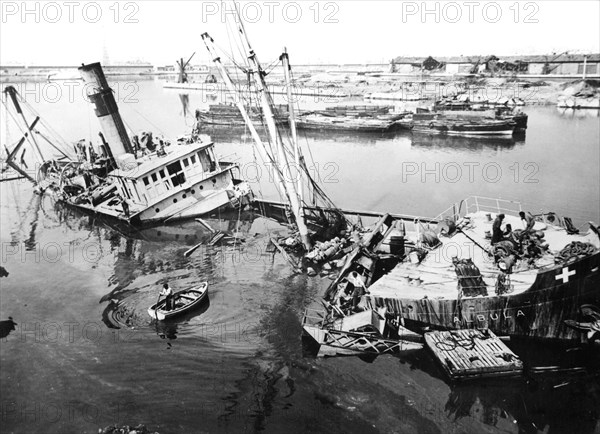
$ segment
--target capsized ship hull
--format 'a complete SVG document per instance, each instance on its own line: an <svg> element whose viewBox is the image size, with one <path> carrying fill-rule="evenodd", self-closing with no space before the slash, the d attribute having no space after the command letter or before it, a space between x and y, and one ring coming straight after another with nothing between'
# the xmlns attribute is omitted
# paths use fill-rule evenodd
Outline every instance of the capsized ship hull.
<svg viewBox="0 0 600 434"><path fill-rule="evenodd" d="M545 339L568 340L581 340L586 337L583 329L568 324L585 324L590 322L585 318L585 307L590 306L598 308L600 304L600 282L599 263L600 253L594 255L566 265L560 265L539 274L530 289L518 294L496 296L448 299L388 297L375 295L370 296L375 306L387 308L387 312L401 317L406 327L410 329L436 328L443 329L488 328L498 335L506 335ZM569 279L565 282L561 279L568 275ZM600 318L600 308L597 312Z"/></svg>
<svg viewBox="0 0 600 434"><path fill-rule="evenodd" d="M498 335L551 340L586 342L600 341L600 230L592 221L585 233L573 226L570 219L550 212L533 216L531 232L526 232L518 212L521 208L518 202L484 198L470 198L448 210L452 214L439 216L435 221L394 219L390 216L383 218L355 249L328 290L325 298L343 309L353 282L348 276L356 271L369 291L362 296L367 305L386 309L387 317L410 330L421 333L433 329L488 328ZM498 242L490 243L494 220L504 212L504 224L515 229ZM462 205L469 211L460 212Z"/></svg>

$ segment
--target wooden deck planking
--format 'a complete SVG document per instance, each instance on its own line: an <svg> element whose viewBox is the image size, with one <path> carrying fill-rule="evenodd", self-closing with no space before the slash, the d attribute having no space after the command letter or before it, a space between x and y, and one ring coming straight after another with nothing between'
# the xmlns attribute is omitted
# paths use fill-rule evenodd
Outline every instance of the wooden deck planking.
<svg viewBox="0 0 600 434"><path fill-rule="evenodd" d="M493 376L519 376L523 370L523 364L513 352L489 330L485 331L474 329L464 329L455 331L437 331L425 333L425 340L427 345L450 378L456 380L475 378L483 378ZM505 354L511 356L513 360L507 361L501 356ZM448 360L453 365L449 367ZM470 341L472 344L464 345Z"/></svg>

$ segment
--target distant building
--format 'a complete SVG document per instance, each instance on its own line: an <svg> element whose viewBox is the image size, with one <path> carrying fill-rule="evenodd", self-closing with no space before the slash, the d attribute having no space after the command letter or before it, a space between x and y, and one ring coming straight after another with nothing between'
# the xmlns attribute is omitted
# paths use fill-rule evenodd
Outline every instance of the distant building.
<svg viewBox="0 0 600 434"><path fill-rule="evenodd" d="M600 72L600 54L569 54L563 53L558 55L553 54L545 55L511 56L475 56L441 57L397 57L391 61L391 72L410 74L427 71L450 74L471 74L486 73L502 75L508 74L583 76L585 66L585 76L598 76ZM431 65L435 65L440 65L436 68L431 70Z"/></svg>

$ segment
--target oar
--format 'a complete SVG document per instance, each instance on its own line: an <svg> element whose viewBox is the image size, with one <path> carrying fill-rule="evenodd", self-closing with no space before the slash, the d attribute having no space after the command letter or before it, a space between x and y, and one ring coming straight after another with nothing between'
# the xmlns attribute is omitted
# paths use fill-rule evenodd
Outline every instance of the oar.
<svg viewBox="0 0 600 434"><path fill-rule="evenodd" d="M157 313L158 307L158 302L159 304L161 294L159 293L156 305L155 306L155 315L156 321L158 321L158 317Z"/></svg>
<svg viewBox="0 0 600 434"><path fill-rule="evenodd" d="M186 251L185 253L184 251L184 257L188 257L204 243L201 242L199 243Z"/></svg>

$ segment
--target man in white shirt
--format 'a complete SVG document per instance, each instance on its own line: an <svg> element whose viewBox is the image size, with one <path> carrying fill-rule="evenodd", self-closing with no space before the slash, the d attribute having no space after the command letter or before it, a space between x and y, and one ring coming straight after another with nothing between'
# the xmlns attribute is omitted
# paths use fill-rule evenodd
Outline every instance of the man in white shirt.
<svg viewBox="0 0 600 434"><path fill-rule="evenodd" d="M167 283L165 283L161 292L160 293L161 296L165 296L166 297L165 310L169 311L173 309L173 293L171 289Z"/></svg>

